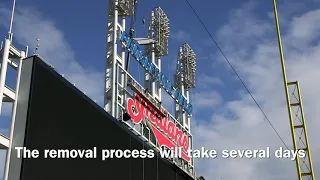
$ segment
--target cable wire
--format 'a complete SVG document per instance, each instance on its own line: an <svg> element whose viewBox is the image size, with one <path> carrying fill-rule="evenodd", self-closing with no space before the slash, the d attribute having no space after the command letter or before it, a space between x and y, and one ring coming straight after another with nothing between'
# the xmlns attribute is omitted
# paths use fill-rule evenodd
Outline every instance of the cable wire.
<svg viewBox="0 0 320 180"><path fill-rule="evenodd" d="M288 150L289 149L288 147L281 136L280 135L263 110L250 91L233 66L228 59L225 54L220 47L209 31L208 29L195 10L191 4L190 4L189 0L185 0L188 4L194 13L197 17L200 22L205 29L208 34L219 50L220 52L223 56L238 78L246 90L253 100L264 116L267 121L268 121L270 125L273 129L279 138L285 146Z"/></svg>
<svg viewBox="0 0 320 180"><path fill-rule="evenodd" d="M273 125L265 113L262 109L261 107L253 96L252 94L243 81L237 72L228 59L225 54L220 47L209 31L208 29L203 22L193 7L190 3L189 0L185 0L188 4L194 13L197 17L200 22L207 32L225 59L236 75L246 90L253 100L264 116L265 118L273 129L279 138L285 146L288 150L289 149L287 145L286 144L283 139ZM307 178L310 180L310 177ZM301 170L302 168L300 164Z"/></svg>

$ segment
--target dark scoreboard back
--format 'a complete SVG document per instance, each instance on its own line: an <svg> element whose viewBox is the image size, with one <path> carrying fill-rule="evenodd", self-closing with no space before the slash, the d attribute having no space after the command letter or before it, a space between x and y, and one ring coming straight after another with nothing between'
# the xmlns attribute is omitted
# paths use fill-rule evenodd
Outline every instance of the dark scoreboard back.
<svg viewBox="0 0 320 180"><path fill-rule="evenodd" d="M15 125L15 131L13 137L13 145L9 168L9 180L92 180L104 180L108 179L127 180L191 180L192 178L184 172L167 161L155 155L155 158L111 158L101 161L101 149L136 149L138 150L151 148L115 119L45 63L38 56L32 56L24 60L22 71L20 90ZM83 158L67 159L52 159L44 158L43 153L44 149L91 149L97 147L97 157L90 159ZM37 158L18 158L15 147L25 147L28 149L38 149L41 155Z"/></svg>

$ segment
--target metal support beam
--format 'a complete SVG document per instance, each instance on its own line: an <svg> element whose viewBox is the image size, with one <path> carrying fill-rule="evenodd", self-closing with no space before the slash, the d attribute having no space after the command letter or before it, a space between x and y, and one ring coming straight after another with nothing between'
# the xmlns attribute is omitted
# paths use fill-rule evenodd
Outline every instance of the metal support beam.
<svg viewBox="0 0 320 180"><path fill-rule="evenodd" d="M296 130L297 128L301 128L304 132L305 138L306 143L305 148L309 149L307 133L306 132L306 128L301 101L301 96L299 91L298 89L299 98L298 98L296 103L291 104L290 99L289 90L288 86L293 84L297 84L296 85L299 90L299 87L298 82L294 83L292 82L288 83L286 74L282 44L281 38L280 27L278 17L277 7L276 0L273 0L274 14L276 25L277 34L279 50L281 63L283 79L285 90L287 106L288 111L291 130L293 145L295 151L299 150L298 146L298 142L296 138ZM295 162L296 162L297 175L299 180L304 180L304 176L310 176L309 180L314 180L314 177L312 164L310 151L308 151L309 164L309 168L308 173L305 173L302 167L301 166L299 158L296 158ZM293 119L292 114L292 108L294 107L300 107L300 111L302 118L302 122L301 124L296 126ZM304 160L303 162L305 164L306 164ZM310 179L311 176L312 179Z"/></svg>
<svg viewBox="0 0 320 180"><path fill-rule="evenodd" d="M11 43L9 39L6 39L4 43L4 46L2 52L1 73L0 71L0 114L1 116L2 109L2 105L4 94L5 88L5 84L7 72L7 68L8 62L9 54Z"/></svg>
<svg viewBox="0 0 320 180"><path fill-rule="evenodd" d="M306 124L302 102L302 100L300 90L299 83L300 82L296 81L295 82L291 82L287 83L288 90L292 89L292 91L289 95L291 114L292 112L291 116L293 117L292 122L293 125L292 130L297 138L295 138L296 150L301 150L305 151L306 157L302 158L297 157L298 164L301 166L297 167L300 169L300 173L299 177L303 179L313 180L315 179L314 174L312 160L312 158L309 146L309 142L307 132Z"/></svg>
<svg viewBox="0 0 320 180"><path fill-rule="evenodd" d="M9 87L5 85L4 90L3 97L3 101L1 102L14 102L15 98L16 99L15 95L15 91L10 88Z"/></svg>
<svg viewBox="0 0 320 180"><path fill-rule="evenodd" d="M12 113L11 118L11 124L10 133L9 137L10 137L9 143L9 147L7 152L6 163L4 174L4 180L6 180L8 179L9 167L11 154L12 150L11 149L13 141L12 140L13 135L15 127L14 128L16 117L16 113L18 101L17 101L19 93L20 82L21 76L22 66L22 62L25 57L25 52L21 51L20 54L19 62L17 72L16 86L15 99L16 99L13 103Z"/></svg>
<svg viewBox="0 0 320 180"><path fill-rule="evenodd" d="M1 134L0 135L0 150L7 150L9 147L9 138Z"/></svg>

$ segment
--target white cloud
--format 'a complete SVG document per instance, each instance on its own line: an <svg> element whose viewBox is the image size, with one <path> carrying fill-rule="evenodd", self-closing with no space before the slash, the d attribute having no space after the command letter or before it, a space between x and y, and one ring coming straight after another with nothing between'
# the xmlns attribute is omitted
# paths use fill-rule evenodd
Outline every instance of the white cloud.
<svg viewBox="0 0 320 180"><path fill-rule="evenodd" d="M179 41L185 42L190 40L191 36L190 38L190 34L187 33L187 32L180 30L176 32L172 32L171 35L172 39Z"/></svg>
<svg viewBox="0 0 320 180"><path fill-rule="evenodd" d="M320 34L320 27L314 22L318 22L320 19L320 11L319 9L317 10L308 12L302 16L294 18L292 24L292 32L291 30L292 36L293 36L300 42L302 42L308 45L309 42L318 38Z"/></svg>
<svg viewBox="0 0 320 180"><path fill-rule="evenodd" d="M209 76L206 74L202 73L199 77L195 77L197 78L196 81L198 87L196 88L212 88L214 86L219 85L223 85L222 80L218 77Z"/></svg>
<svg viewBox="0 0 320 180"><path fill-rule="evenodd" d="M35 47L36 43L36 39L40 38L40 47L38 53L47 61L54 66L57 71L65 75L65 76L70 82L75 83L77 87L88 94L91 98L96 100L100 103L103 102L103 73L96 70L90 67L84 67L76 60L74 51L66 41L63 32L57 28L54 22L49 19L45 19L41 12L34 10L21 8L23 9L17 9L14 19L13 31L15 40L20 44L29 45L30 48ZM10 11L5 8L0 8L0 25L7 27L8 23L7 23L10 16Z"/></svg>
<svg viewBox="0 0 320 180"><path fill-rule="evenodd" d="M193 95L191 98L192 103L194 107L196 107L197 110L203 110L212 109L212 108L217 106L218 104L219 106L222 101L222 99L221 97L217 92L214 91L206 93L202 93L196 92L198 93L193 93Z"/></svg>
<svg viewBox="0 0 320 180"><path fill-rule="evenodd" d="M239 8L231 14L228 22L217 31L218 41L230 60L246 83L276 129L289 147L292 148L292 143L286 106L281 70L274 21L258 19L252 11L254 7L253 5L245 8ZM287 72L289 81L299 80L302 93L310 144L316 176L320 176L320 145L317 140L319 134L317 129L320 125L319 118L319 94L317 89L320 85L320 81L316 77L320 76L318 69L320 63L317 59L320 53L319 46L318 29L316 25L319 20L318 10L313 10L287 20L288 27L292 27L292 31L282 31ZM274 149L284 146L253 101L244 90L234 89L234 92L242 91L242 97L238 100L224 103L219 109L225 108L224 112L215 112L209 117L195 116L201 118L193 122L194 143L196 147L202 146L219 150L226 149L259 149L268 146ZM297 179L294 161L271 158L267 159L227 159L217 158L196 161L198 173L209 179L217 178L244 180L251 179L268 180L266 179L288 180ZM220 55L215 55L220 58Z"/></svg>

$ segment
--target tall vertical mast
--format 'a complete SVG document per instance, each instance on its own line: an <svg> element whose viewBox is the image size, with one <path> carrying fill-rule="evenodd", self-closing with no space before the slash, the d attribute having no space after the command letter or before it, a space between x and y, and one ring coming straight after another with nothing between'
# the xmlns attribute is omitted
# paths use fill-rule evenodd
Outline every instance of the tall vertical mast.
<svg viewBox="0 0 320 180"><path fill-rule="evenodd" d="M11 17L9 29L9 39L12 43L12 38L13 34L12 31L13 21L15 9L16 0L13 0L13 4Z"/></svg>
<svg viewBox="0 0 320 180"><path fill-rule="evenodd" d="M148 56L151 57L151 61L155 64L157 68L161 71L161 57L163 56L167 56L168 54L168 46L169 32L170 34L169 27L169 19L162 9L159 7L157 7L152 11L151 16L151 20L149 25L148 38L155 40L155 43L152 44L147 46L146 48ZM146 76L145 77L145 87L147 87L154 98L161 102L162 97L161 96L161 87L158 82L155 81L147 71L145 71Z"/></svg>
<svg viewBox="0 0 320 180"><path fill-rule="evenodd" d="M303 180L307 179L311 180L315 180L312 161L311 153L310 151L308 138L305 118L304 117L304 113L302 104L302 100L298 81L292 82L288 82L286 73L282 43L281 38L280 27L278 17L277 7L276 0L273 0L274 14L276 25L277 34L279 50L284 84L288 111L289 119L291 130L293 145L295 151L302 150L306 152L306 156L303 158L297 157L295 161L296 161L297 174L299 180ZM292 86L293 92L289 93L289 88ZM298 139L295 137L298 136Z"/></svg>
<svg viewBox="0 0 320 180"><path fill-rule="evenodd" d="M180 48L178 54L177 65L175 77L175 87L177 87L180 89L182 94L186 99L189 104L190 101L190 95L189 93L190 89L195 87L195 83L196 61L196 56L194 52L191 48L187 43L184 43ZM191 134L190 123L191 125L190 120L191 116L177 103L176 102L175 109L175 118L179 121L189 134ZM192 148L192 136L190 136L190 148ZM193 166L193 158L191 161L191 165Z"/></svg>
<svg viewBox="0 0 320 180"><path fill-rule="evenodd" d="M24 52L14 47L12 43L13 35L12 31L14 14L16 4L16 0L13 0L12 12L10 22L8 34L8 38L5 39L3 45L0 50L1 65L0 80L0 117L3 116L2 111L3 103L12 103L11 120L11 124L10 128L9 137L3 136L5 135L0 134L0 149L7 150L7 154L4 173L4 180L8 179L9 166L9 162L11 154L12 136L13 136L14 126L15 116L16 118L17 98L19 93L20 77L21 76L22 60L27 56L28 50L28 46ZM16 78L15 76L16 81L16 85L15 90L9 88L6 84L8 67L13 69L17 71ZM12 79L12 77L9 78Z"/></svg>
<svg viewBox="0 0 320 180"><path fill-rule="evenodd" d="M188 102L190 102L190 98L189 91L190 89L195 87L195 82L196 60L196 56L194 52L191 48L187 43L184 43L180 49L179 49L175 79L175 85L181 89L183 96L185 96ZM190 132L190 114L189 116L177 102L176 104L176 108L175 115L178 120L180 120L184 127L188 129Z"/></svg>
<svg viewBox="0 0 320 180"><path fill-rule="evenodd" d="M105 86L104 107L106 111L110 113L113 117L120 118L121 114L119 106L123 104L125 98L123 93L120 93L121 89L125 87L125 77L123 74L119 74L119 67L125 69L125 47L118 41L123 31L125 33L126 17L134 15L134 4L135 0L110 0L109 5L107 35L107 46L106 63Z"/></svg>

